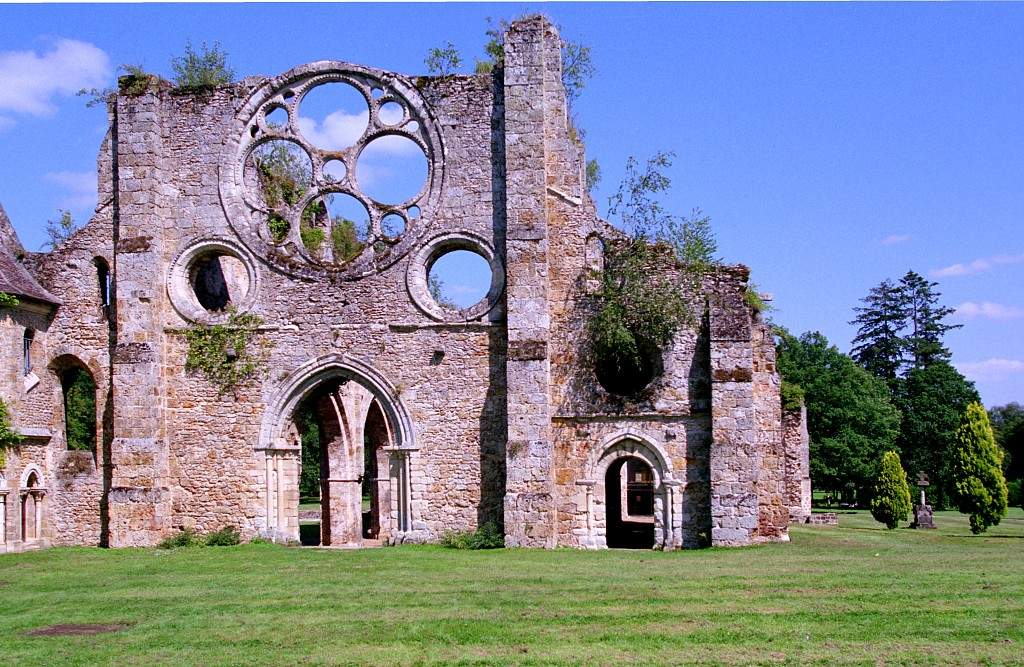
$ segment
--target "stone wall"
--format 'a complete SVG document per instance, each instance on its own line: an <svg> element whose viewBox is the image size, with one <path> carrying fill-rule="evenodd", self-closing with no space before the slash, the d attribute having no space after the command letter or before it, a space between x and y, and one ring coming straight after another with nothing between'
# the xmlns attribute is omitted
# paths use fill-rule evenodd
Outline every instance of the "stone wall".
<svg viewBox="0 0 1024 667"><path fill-rule="evenodd" d="M300 444L291 419L297 404L333 383L355 382L383 410L387 442L376 458L381 536L389 542L436 541L448 530L471 530L489 520L503 526L509 546L607 546L605 472L625 457L647 462L654 473L655 544L664 549L785 539L794 470L806 452L783 438L773 346L767 329L744 302L748 271L725 266L688 293L695 322L664 353L664 372L639 395L626 398L608 393L594 378L583 333L595 307L604 247L622 236L600 219L585 187L583 150L570 126L561 79L559 36L549 21L535 17L514 23L506 37L506 68L487 75L411 78L344 63L314 62L273 78L253 78L201 94L185 94L157 84L138 97L119 95L100 163L100 206L96 219L61 251L29 258L34 274L63 301L39 342L49 365L80 359L100 385L101 439L93 469L56 483L64 454L52 372L34 393L18 393L20 377L4 375L0 391L14 398L20 418L54 434L43 444L23 447L9 459L7 479L37 458L50 486L47 533L56 543L151 545L183 526L205 532L233 524L246 536L297 539ZM364 87L369 106L368 133L405 133L428 155L428 179L402 237L370 246L347 265L329 265L288 240L267 239L267 209L252 203L245 166L250 150L273 137L290 137L315 163L309 192L358 191L357 181L322 182L321 159L355 160L356 152L327 153L295 135L295 125L268 126L263 114L280 107L293 114L306 89L330 79ZM191 287L197 260L207 256L229 257L236 274L237 307L262 319L256 338L265 360L260 375L226 392L197 371L186 371L187 330L227 321L227 313L203 309ZM495 275L487 298L466 310L445 309L429 296L425 277L431 261L451 249L472 249L490 262ZM354 527L353 460L332 463L332 534L349 545L363 543ZM98 308L94 258L109 261L117 283L111 308ZM377 100L399 99L413 125L382 129ZM3 356L14 355L26 322L0 321ZM664 254L651 268L685 281L685 271ZM334 455L355 458L363 446L354 440ZM372 219L392 209L366 199Z"/></svg>

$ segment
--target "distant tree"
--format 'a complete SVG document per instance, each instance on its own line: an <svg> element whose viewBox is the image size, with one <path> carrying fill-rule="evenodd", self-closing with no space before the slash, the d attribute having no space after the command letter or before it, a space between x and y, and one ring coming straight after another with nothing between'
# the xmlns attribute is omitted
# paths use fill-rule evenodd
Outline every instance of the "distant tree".
<svg viewBox="0 0 1024 667"><path fill-rule="evenodd" d="M899 426L899 414L892 403L885 383L863 369L829 342L820 332L808 332L797 338L781 327L776 327L777 366L784 382L802 389L807 410L808 428L810 438L811 476L816 487L837 492L848 502L866 504L878 462L885 451L893 449Z"/></svg>
<svg viewBox="0 0 1024 667"><path fill-rule="evenodd" d="M59 209L59 216L57 220L48 220L46 224L46 233L49 239L44 243L44 247L54 250L59 247L79 229L70 211L63 209Z"/></svg>
<svg viewBox="0 0 1024 667"><path fill-rule="evenodd" d="M321 476L321 433L314 406L308 402L300 405L294 417L296 426L299 432L301 444L301 470L299 484L300 497L307 498L319 498L321 494L320 482Z"/></svg>
<svg viewBox="0 0 1024 667"><path fill-rule="evenodd" d="M335 262L347 262L358 256L363 250L365 245L359 238L358 231L354 222L341 216L337 216L332 220L331 237Z"/></svg>
<svg viewBox="0 0 1024 667"><path fill-rule="evenodd" d="M79 368L67 370L62 380L63 385L67 446L68 450L94 451L96 444L96 385L89 373Z"/></svg>
<svg viewBox="0 0 1024 667"><path fill-rule="evenodd" d="M462 59L458 51L451 42L447 42L444 47L434 47L429 50L424 62L430 74L442 76L449 76L459 69L463 64Z"/></svg>
<svg viewBox="0 0 1024 667"><path fill-rule="evenodd" d="M995 442L987 414L979 402L972 402L962 416L951 455L952 497L959 511L970 515L971 531L976 534L983 532L989 527L998 524L1007 511L1007 487L1002 471L1002 454Z"/></svg>
<svg viewBox="0 0 1024 667"><path fill-rule="evenodd" d="M922 368L937 362L949 362L951 354L942 341L944 333L964 326L947 324L943 320L956 311L954 308L940 305L938 301L942 294L936 291L938 283L929 281L919 274L910 270L900 279L899 288L902 295L909 332L905 339L909 361L914 368Z"/></svg>
<svg viewBox="0 0 1024 667"><path fill-rule="evenodd" d="M219 43L214 43L212 47L203 42L198 53L194 50L190 42L185 45L185 52L183 56L171 58L171 67L175 74L174 81L177 87L190 90L203 90L230 83L234 77L234 72L227 64L227 53L220 49Z"/></svg>
<svg viewBox="0 0 1024 667"><path fill-rule="evenodd" d="M905 343L901 334L905 326L906 306L904 295L900 288L888 279L871 289L867 297L862 300L863 306L854 308L857 315L850 323L859 327L853 341L852 356L861 366L893 387L905 362Z"/></svg>
<svg viewBox="0 0 1024 667"><path fill-rule="evenodd" d="M936 507L947 506L951 486L950 473L947 463L961 417L970 403L980 401L976 386L946 362L936 362L926 367L912 369L897 385L894 400L902 415L900 434L897 442L906 466L914 474L924 470L933 482L930 494Z"/></svg>
<svg viewBox="0 0 1024 667"><path fill-rule="evenodd" d="M1019 480L1024 479L1024 406L1015 402L992 408L989 412L990 421L994 432L997 444L1003 449L1005 455L1004 462L1004 474L1008 480Z"/></svg>
<svg viewBox="0 0 1024 667"><path fill-rule="evenodd" d="M885 524L888 529L893 529L897 527L899 521L905 521L911 509L911 496L906 474L900 462L899 455L894 451L887 451L883 455L874 487L870 507L872 515L878 522Z"/></svg>

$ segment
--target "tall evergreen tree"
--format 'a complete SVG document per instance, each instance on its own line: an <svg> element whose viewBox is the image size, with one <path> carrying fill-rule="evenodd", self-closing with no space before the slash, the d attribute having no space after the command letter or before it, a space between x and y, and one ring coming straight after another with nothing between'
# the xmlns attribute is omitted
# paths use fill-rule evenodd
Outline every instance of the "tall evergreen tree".
<svg viewBox="0 0 1024 667"><path fill-rule="evenodd" d="M911 509L911 496L906 474L900 462L899 455L894 451L886 451L882 458L879 471L874 487L874 494L870 504L870 509L873 517L878 521L885 524L890 530L897 527L899 521L905 520Z"/></svg>
<svg viewBox="0 0 1024 667"><path fill-rule="evenodd" d="M971 531L976 534L983 532L989 527L998 524L1007 511L1007 488L1002 469L1002 452L996 444L987 414L979 402L969 404L961 418L951 458L953 489L953 498L960 512L970 515Z"/></svg>
<svg viewBox="0 0 1024 667"><path fill-rule="evenodd" d="M941 293L935 290L939 283L929 281L913 270L909 270L900 280L898 287L904 305L906 322L909 331L905 339L906 350L913 368L921 368L940 361L947 362L951 359L951 353L941 340L946 332L964 326L947 324L943 320L956 310L938 303Z"/></svg>
<svg viewBox="0 0 1024 667"><path fill-rule="evenodd" d="M857 315L850 323L858 326L857 334L853 340L852 356L861 366L893 387L905 363L906 344L902 336L906 323L907 302L904 292L889 279L870 290L869 295L862 300L863 305L854 309Z"/></svg>

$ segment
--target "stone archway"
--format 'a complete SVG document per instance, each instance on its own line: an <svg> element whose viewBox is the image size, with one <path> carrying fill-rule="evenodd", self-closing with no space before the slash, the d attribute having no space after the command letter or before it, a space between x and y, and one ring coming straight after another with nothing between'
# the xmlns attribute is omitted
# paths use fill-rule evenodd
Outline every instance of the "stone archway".
<svg viewBox="0 0 1024 667"><path fill-rule="evenodd" d="M671 462L659 444L645 435L625 430L612 436L594 449L586 465L586 478L577 482L586 490L588 540L584 546L595 548L636 547L674 549L681 545L680 503L679 482L674 479Z"/></svg>
<svg viewBox="0 0 1024 667"><path fill-rule="evenodd" d="M368 543L403 542L412 530L410 460L416 451L411 421L395 387L370 364L342 355L328 355L314 360L297 369L275 395L264 415L256 454L262 458L264 510L264 534L276 540L291 541L299 539L299 479L303 448L292 417L303 402L312 402L322 429L321 484L321 544L337 546L360 546ZM363 493L370 486L370 509L364 514ZM367 437L373 459L367 464Z"/></svg>

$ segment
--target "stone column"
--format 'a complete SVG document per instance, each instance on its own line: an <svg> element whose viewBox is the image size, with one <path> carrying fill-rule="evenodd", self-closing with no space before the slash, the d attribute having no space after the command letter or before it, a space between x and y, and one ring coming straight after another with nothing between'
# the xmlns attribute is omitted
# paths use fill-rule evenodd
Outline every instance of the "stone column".
<svg viewBox="0 0 1024 667"><path fill-rule="evenodd" d="M5 490L0 490L0 551L6 550L7 540L7 498L8 492Z"/></svg>
<svg viewBox="0 0 1024 667"><path fill-rule="evenodd" d="M163 268L161 251L163 225L172 223L163 205L165 177L161 170L162 150L161 93L151 91L139 97L118 95L112 131L114 158L114 314L117 332L113 343L111 376L114 406L113 435L111 446L112 477L109 493L109 543L111 547L155 545L171 528L171 501L168 478L168 447L163 426L161 360L163 345Z"/></svg>
<svg viewBox="0 0 1024 667"><path fill-rule="evenodd" d="M790 522L805 523L811 514L811 486L809 472L809 440L805 405L798 408L783 411L783 431L785 454L785 481L786 501L789 508Z"/></svg>
<svg viewBox="0 0 1024 667"><path fill-rule="evenodd" d="M712 436L710 463L712 542L713 546L732 546L750 544L758 528L758 473L761 462L757 422L754 404L752 332L750 310L743 298L748 272L744 267L725 274L720 283L714 286L710 301L710 337Z"/></svg>
<svg viewBox="0 0 1024 667"><path fill-rule="evenodd" d="M560 72L559 38L551 23L539 17L515 23L506 34L504 80L506 187L506 296L508 337L507 382L508 431L506 453L506 493L503 505L507 546L553 547L555 543L555 518L553 494L553 447L551 427L549 338L550 334L547 182L545 133L548 108L546 102L553 84L550 72Z"/></svg>

